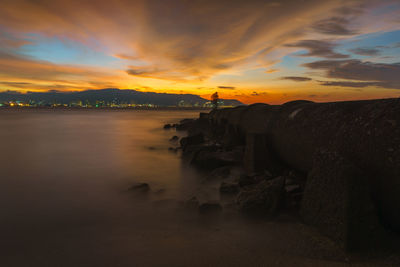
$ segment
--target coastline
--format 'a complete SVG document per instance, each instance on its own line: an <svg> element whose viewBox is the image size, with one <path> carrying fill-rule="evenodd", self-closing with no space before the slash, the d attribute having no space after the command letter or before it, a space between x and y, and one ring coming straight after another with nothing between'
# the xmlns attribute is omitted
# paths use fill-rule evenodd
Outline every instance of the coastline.
<svg viewBox="0 0 400 267"><path fill-rule="evenodd" d="M325 103L315 103L308 101L296 101L274 106L261 104L214 110L209 113L200 113L198 120L183 120L177 128L188 131L188 137L180 139L183 157L191 164L206 172L204 180L219 180L221 194L231 193L236 197L232 204L242 211L270 216L289 211L299 216L300 221L314 227L337 243L346 251L358 251L366 249L381 249L393 241L398 243L398 235L394 232L399 226L399 221L395 214L399 209L394 198L400 195L400 188L396 186L400 165L400 156L396 152L400 145L400 140L396 137L399 132L400 116L399 99L384 99L380 100L352 101ZM214 209L221 203L206 203L207 208ZM199 207L205 204L197 200ZM234 168L241 169L232 174Z"/></svg>

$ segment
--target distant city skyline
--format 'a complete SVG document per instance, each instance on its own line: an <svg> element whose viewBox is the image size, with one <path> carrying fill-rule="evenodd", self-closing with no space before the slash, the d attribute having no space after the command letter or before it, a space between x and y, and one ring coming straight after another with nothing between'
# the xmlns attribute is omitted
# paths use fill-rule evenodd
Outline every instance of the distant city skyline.
<svg viewBox="0 0 400 267"><path fill-rule="evenodd" d="M74 92L61 92L57 91L43 92L34 92L22 93L14 91L0 92L0 107L44 107L48 106L57 107L89 107L100 108L105 107L126 108L145 107L149 108L166 107L188 107L211 108L212 102L196 95L186 94L172 94L145 92L141 92L133 90L124 90L109 88L110 89L90 90ZM220 106L236 106L243 104L239 101L235 100L219 99Z"/></svg>
<svg viewBox="0 0 400 267"><path fill-rule="evenodd" d="M245 103L265 102L275 104L297 99L306 99L314 101L327 101L400 97L400 2L395 0L302 0L287 0L275 1L253 0L246 1L232 0L211 1L153 0L122 0L118 1L64 0L53 1L41 0L2 0L0 11L0 91L13 90L21 92L57 90L62 91L88 90L106 88L129 88L145 92L182 93L195 94L208 99L217 90L221 98L238 99Z"/></svg>

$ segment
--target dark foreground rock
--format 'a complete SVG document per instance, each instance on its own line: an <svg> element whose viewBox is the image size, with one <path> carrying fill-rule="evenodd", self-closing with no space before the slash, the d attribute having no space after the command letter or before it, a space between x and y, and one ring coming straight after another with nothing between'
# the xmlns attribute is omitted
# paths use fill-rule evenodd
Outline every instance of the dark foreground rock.
<svg viewBox="0 0 400 267"><path fill-rule="evenodd" d="M199 134L193 135L192 135L185 137L181 138L180 143L180 144L184 151L188 146L198 145L204 143L204 135L200 133Z"/></svg>
<svg viewBox="0 0 400 267"><path fill-rule="evenodd" d="M212 170L221 167L226 166L230 166L240 164L241 161L240 154L234 151L215 151L201 150L196 153L191 160L191 164L203 169L208 170Z"/></svg>
<svg viewBox="0 0 400 267"><path fill-rule="evenodd" d="M275 191L266 186L276 177L280 176L286 181L282 187L285 208L298 209L301 205L301 214L306 223L316 226L319 230L349 249L369 243L364 239L381 226L400 233L400 99L383 99L379 100L321 103L315 103L308 101L293 101L280 105L257 104L232 108L214 110L207 115L202 114L198 120L190 120L182 122L190 137L201 133L204 138L203 142L194 141L192 145L184 144L184 156L189 157L194 165L209 172L222 166L243 166L247 172L238 179L241 191L237 200L243 210L251 210L261 206L265 213L272 213L278 210L266 196L276 199ZM244 147L244 153L239 153L232 157L231 151L239 147ZM269 177L260 177L256 175L268 170L272 173ZM329 147L329 156L320 155L320 151ZM290 172L300 174L292 176Z"/></svg>
<svg viewBox="0 0 400 267"><path fill-rule="evenodd" d="M239 185L236 183L222 182L219 189L221 193L230 194L234 194L239 192Z"/></svg>
<svg viewBox="0 0 400 267"><path fill-rule="evenodd" d="M252 214L261 215L267 215L265 216L275 215L283 204L284 202L284 189L285 181L283 177L279 177L268 181L263 181L258 184L253 185L247 187L240 192L236 200L240 208L243 212Z"/></svg>
<svg viewBox="0 0 400 267"><path fill-rule="evenodd" d="M351 250L366 246L369 247L379 241L379 237L382 232L376 209L371 198L371 191L366 174L349 161L339 156L336 152L321 151L316 154L313 168L308 177L301 208L301 215L306 223L316 226L319 230L339 243L345 250Z"/></svg>

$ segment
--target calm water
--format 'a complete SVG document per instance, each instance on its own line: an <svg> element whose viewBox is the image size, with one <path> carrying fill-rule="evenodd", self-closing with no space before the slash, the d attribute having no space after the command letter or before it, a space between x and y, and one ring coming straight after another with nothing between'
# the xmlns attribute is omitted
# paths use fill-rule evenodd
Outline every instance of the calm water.
<svg viewBox="0 0 400 267"><path fill-rule="evenodd" d="M325 265L342 265L344 257L331 242L300 224L284 218L279 223L264 221L250 221L233 212L226 212L216 217L201 216L195 211L181 210L180 201L191 197L201 186L199 174L181 161L180 155L168 151L168 147L174 146L168 141L176 132L162 130L163 124L176 122L183 118L198 117L197 111L104 111L0 110L0 266L208 266ZM135 182L148 182L152 192L145 196L135 195L125 189Z"/></svg>

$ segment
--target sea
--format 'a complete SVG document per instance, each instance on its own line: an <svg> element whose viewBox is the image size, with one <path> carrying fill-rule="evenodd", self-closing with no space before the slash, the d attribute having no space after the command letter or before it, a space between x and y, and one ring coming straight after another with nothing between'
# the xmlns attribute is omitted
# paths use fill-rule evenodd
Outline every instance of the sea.
<svg viewBox="0 0 400 267"><path fill-rule="evenodd" d="M0 265L5 267L24 266L56 267L103 266L295 266L341 266L347 258L334 243L292 218L283 216L273 220L246 218L233 208L224 208L222 213L209 215L199 214L195 208L188 208L185 202L201 190L210 190L209 194L215 197L219 188L204 189L204 174L194 168L182 158L180 151L169 150L180 145L175 141L170 141L172 136L186 136L186 132L177 132L173 129L163 130L163 124L176 123L185 118L197 118L200 111L192 110L148 110L0 109ZM142 194L128 189L136 183L149 183L150 191Z"/></svg>

